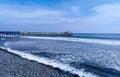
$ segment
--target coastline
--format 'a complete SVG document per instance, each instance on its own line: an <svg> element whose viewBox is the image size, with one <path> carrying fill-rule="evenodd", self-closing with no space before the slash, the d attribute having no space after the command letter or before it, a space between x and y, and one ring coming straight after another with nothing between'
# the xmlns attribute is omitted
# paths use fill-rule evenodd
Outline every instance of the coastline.
<svg viewBox="0 0 120 77"><path fill-rule="evenodd" d="M79 77L78 75L72 74L68 72L63 71L58 68L54 68L48 65L47 65L40 63L39 63L35 61L29 60L22 58L19 56L11 53L6 50L0 48L0 77Z"/></svg>

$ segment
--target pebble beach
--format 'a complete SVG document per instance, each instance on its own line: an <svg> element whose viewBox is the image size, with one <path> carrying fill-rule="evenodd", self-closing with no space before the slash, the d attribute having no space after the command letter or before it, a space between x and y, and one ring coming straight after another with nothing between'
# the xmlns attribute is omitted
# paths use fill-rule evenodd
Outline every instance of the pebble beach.
<svg viewBox="0 0 120 77"><path fill-rule="evenodd" d="M7 50L1 49L0 50L0 77L79 77L76 75L74 75L68 72L63 71L57 68L54 68L50 66L35 62L36 61L32 61L25 59L24 59L17 55L7 52Z"/></svg>

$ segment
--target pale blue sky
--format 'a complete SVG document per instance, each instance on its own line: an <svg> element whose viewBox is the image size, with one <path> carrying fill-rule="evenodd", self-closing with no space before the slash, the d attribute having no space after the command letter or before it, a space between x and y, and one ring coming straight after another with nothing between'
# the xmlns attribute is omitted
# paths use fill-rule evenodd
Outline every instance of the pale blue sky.
<svg viewBox="0 0 120 77"><path fill-rule="evenodd" d="M87 33L120 33L120 0L0 0L0 30L4 30L25 31L51 31L53 32L60 31L58 32L67 31Z"/></svg>

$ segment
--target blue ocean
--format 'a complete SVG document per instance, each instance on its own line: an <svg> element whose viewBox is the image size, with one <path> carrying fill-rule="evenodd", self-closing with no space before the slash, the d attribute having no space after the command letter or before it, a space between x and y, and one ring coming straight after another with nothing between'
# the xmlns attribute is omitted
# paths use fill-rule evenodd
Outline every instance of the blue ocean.
<svg viewBox="0 0 120 77"><path fill-rule="evenodd" d="M20 56L29 60L33 60L50 66L60 68L61 70L71 72L71 73L79 75L81 77L120 77L120 34L112 34L102 33L104 34L98 33L76 33L72 35L74 36L68 37L30 37L12 38L1 38L0 41L1 48L3 48L14 54L16 54Z"/></svg>

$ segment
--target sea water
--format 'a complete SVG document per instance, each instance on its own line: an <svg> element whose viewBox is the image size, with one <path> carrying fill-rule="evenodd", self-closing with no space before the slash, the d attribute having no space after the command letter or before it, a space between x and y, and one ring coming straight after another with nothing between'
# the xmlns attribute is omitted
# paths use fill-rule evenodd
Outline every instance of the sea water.
<svg viewBox="0 0 120 77"><path fill-rule="evenodd" d="M22 57L22 58L26 58L29 60L34 60L41 63L55 67L62 69L60 70L68 71L72 73L77 74L80 76L91 77L120 77L120 34L102 34L84 33L78 33L76 34L75 34L71 37L29 37L13 38L9 38L1 39L0 42L1 47L5 48L6 49L10 52L18 55Z"/></svg>

